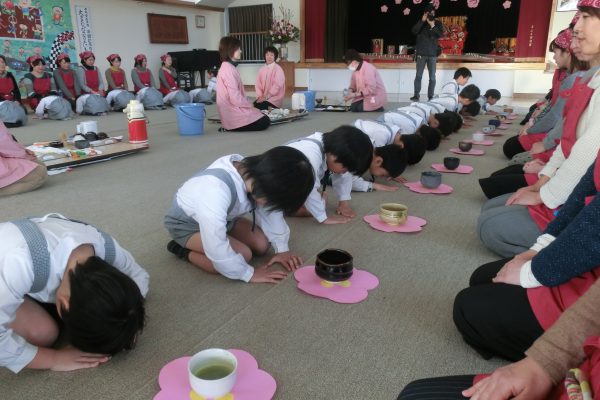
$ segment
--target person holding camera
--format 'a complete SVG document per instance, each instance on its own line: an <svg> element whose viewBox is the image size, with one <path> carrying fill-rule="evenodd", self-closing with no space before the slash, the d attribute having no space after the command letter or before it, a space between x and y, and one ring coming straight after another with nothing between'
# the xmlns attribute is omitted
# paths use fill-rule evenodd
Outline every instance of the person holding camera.
<svg viewBox="0 0 600 400"><path fill-rule="evenodd" d="M416 37L415 53L416 69L416 75L414 83L414 96L409 99L413 101L419 101L422 77L426 64L429 74L428 97L429 101L434 95L436 81L435 77L438 52L438 39L443 36L443 24L435 18L435 11L433 5L430 4L420 20L412 27L412 32Z"/></svg>

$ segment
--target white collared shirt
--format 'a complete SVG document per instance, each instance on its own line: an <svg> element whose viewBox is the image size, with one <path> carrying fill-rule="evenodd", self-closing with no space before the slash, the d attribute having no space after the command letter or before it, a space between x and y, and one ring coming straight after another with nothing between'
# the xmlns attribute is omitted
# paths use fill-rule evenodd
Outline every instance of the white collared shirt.
<svg viewBox="0 0 600 400"><path fill-rule="evenodd" d="M191 178L183 184L176 194L177 203L186 214L198 222L204 250L206 255L212 262L216 270L223 275L231 279L237 279L249 282L253 275L255 269L247 263L242 255L238 253L232 248L227 235L227 223L252 211L255 205L249 200L243 179L232 162L241 161L244 157L238 154L234 154L219 158L206 169L217 168L224 169L233 179L237 194L232 211L228 212L231 201L231 191L225 182L215 176L205 175ZM281 211L267 211L263 206L255 208L256 222L261 228L277 253L285 252L289 250L288 244L290 231Z"/></svg>

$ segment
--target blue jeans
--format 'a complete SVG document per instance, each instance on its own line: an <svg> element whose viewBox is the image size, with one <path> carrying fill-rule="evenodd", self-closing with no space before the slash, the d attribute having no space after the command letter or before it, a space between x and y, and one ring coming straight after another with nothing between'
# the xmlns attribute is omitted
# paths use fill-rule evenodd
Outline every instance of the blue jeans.
<svg viewBox="0 0 600 400"><path fill-rule="evenodd" d="M422 56L416 55L416 76L414 82L414 95L418 97L420 93L421 89L421 83L424 70L426 65L428 70L429 76L428 94L428 98L432 98L434 96L434 92L436 83L436 77L435 79L437 57L433 56Z"/></svg>

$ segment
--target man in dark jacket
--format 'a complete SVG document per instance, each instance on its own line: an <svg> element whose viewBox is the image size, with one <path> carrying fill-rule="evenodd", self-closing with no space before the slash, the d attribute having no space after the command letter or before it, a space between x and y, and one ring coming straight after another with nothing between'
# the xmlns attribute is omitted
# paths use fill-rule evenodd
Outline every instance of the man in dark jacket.
<svg viewBox="0 0 600 400"><path fill-rule="evenodd" d="M429 100L433 97L436 83L435 77L438 52L438 39L443 36L443 25L439 20L435 19L435 10L430 6L419 21L412 27L412 32L416 37L415 53L416 65L416 75L414 83L414 95L410 100L415 101L419 101L419 96L421 89L422 76L426 65L427 65L429 75L428 96Z"/></svg>

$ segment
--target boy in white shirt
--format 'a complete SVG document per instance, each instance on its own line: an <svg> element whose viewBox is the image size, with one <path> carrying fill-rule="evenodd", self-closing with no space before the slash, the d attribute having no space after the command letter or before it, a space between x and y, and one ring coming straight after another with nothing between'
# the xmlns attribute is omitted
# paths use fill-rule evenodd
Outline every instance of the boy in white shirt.
<svg viewBox="0 0 600 400"><path fill-rule="evenodd" d="M133 347L144 325L144 297L148 291L149 275L135 261L129 252L120 247L115 239L87 224L68 220L58 214L49 214L41 218L22 219L0 224L0 365L8 368L15 373L24 368L64 371L95 367L108 361L111 355ZM59 329L55 319L44 309L43 304L51 307L64 324L71 347L57 349L51 348L58 336Z"/></svg>
<svg viewBox="0 0 600 400"><path fill-rule="evenodd" d="M356 215L349 205L352 188L352 174L361 175L370 167L373 156L373 148L370 138L360 130L351 126L341 126L328 133L317 132L310 136L292 141L285 145L299 150L309 159L314 171L315 181L314 186L302 209L295 213L296 216L313 216L319 223L330 224L346 223ZM332 216L327 215L325 189L330 174L331 176L332 186L338 197L339 202L336 211L338 215Z"/></svg>
<svg viewBox="0 0 600 400"><path fill-rule="evenodd" d="M258 156L245 157L235 154L222 157L184 183L177 192L164 222L173 240L167 246L169 251L207 272L254 283L276 283L288 274L268 268L275 263L281 263L290 271L300 266L303 261L288 250L290 230L283 217L284 212L290 213L299 209L305 201L315 182L310 162L300 151L284 146L278 146ZM261 255L267 252L271 244L276 254L263 266L255 268L248 264L254 254ZM253 222L240 217L252 212Z"/></svg>

